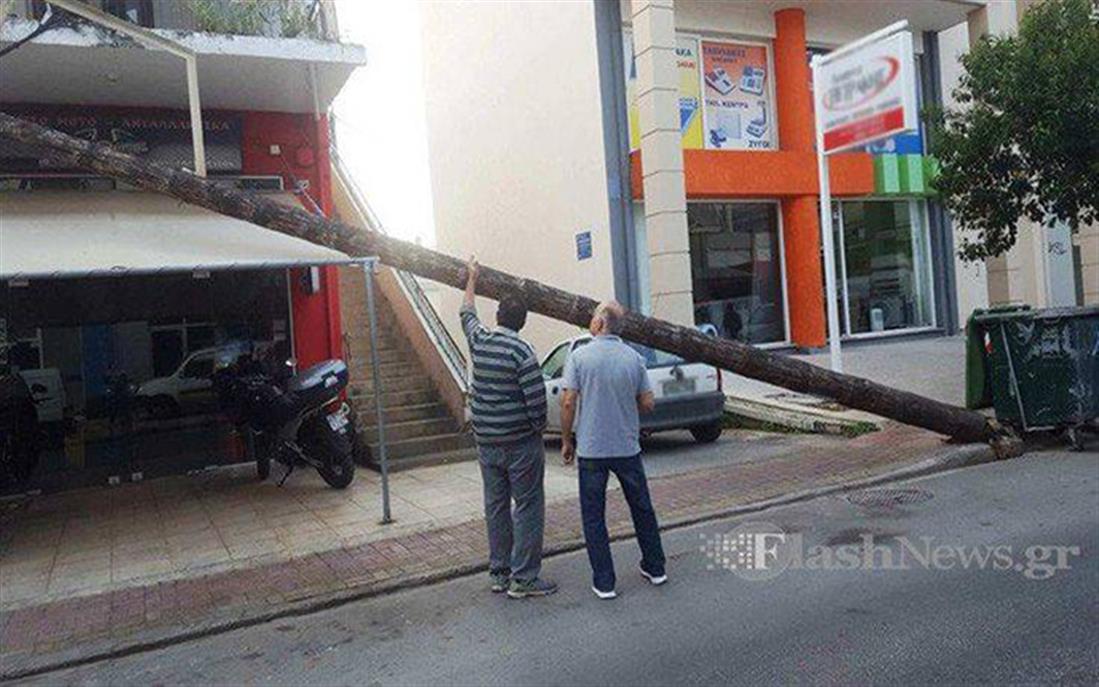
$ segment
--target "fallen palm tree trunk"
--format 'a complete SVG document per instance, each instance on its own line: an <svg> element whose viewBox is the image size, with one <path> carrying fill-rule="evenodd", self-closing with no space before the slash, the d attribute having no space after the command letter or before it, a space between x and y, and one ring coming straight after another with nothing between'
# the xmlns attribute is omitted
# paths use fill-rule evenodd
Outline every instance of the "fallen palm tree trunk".
<svg viewBox="0 0 1099 687"><path fill-rule="evenodd" d="M149 163L114 149L109 145L82 140L0 112L0 138L37 146L59 161L118 179L139 188L167 194L189 203L356 256L377 256L383 264L461 289L465 282L465 262L420 246L317 216L255 194L216 184L187 172ZM630 340L795 391L831 398L846 406L933 431L960 441L986 441L996 444L1006 436L1003 429L980 414L856 377L842 374L731 340L708 337L697 330L629 312L622 335ZM506 292L520 292L533 312L585 327L596 304L594 300L484 266L477 283L477 294L497 299Z"/></svg>

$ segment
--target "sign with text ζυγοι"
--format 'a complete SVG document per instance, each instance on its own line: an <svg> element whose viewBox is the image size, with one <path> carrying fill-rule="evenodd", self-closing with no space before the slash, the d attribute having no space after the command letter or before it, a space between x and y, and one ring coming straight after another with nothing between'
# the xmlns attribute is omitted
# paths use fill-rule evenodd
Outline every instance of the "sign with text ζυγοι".
<svg viewBox="0 0 1099 687"><path fill-rule="evenodd" d="M912 39L910 32L902 32L831 59L824 57L815 67L814 106L817 123L823 139L823 152L831 153L864 145L918 127Z"/></svg>

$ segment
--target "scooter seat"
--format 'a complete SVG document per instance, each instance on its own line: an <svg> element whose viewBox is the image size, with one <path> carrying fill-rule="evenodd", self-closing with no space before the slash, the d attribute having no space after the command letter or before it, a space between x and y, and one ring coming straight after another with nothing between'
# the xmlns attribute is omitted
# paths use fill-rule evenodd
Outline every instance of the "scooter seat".
<svg viewBox="0 0 1099 687"><path fill-rule="evenodd" d="M313 365L291 378L286 385L287 390L297 396L305 407L313 407L318 404L326 402L334 398L347 386L349 379L349 372L345 362L338 359L331 359Z"/></svg>

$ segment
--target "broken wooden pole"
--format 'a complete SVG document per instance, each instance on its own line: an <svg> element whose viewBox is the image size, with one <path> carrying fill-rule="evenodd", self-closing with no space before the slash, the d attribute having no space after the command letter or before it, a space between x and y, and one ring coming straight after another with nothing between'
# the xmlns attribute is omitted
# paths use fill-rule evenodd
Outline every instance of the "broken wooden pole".
<svg viewBox="0 0 1099 687"><path fill-rule="evenodd" d="M0 137L38 147L60 162L124 181L138 188L170 195L186 202L359 257L377 256L383 264L461 289L466 279L465 261L414 244L312 214L250 192L242 191L178 170L151 163L113 149L109 144L86 141L0 112ZM1009 434L995 422L978 413L850 375L843 374L732 340L709 337L696 329L629 312L621 335L629 340L791 390L831 398L844 405L945 435L959 441L997 443ZM519 292L533 312L580 326L586 326L597 303L592 299L484 266L477 283L477 294L498 300L503 294Z"/></svg>

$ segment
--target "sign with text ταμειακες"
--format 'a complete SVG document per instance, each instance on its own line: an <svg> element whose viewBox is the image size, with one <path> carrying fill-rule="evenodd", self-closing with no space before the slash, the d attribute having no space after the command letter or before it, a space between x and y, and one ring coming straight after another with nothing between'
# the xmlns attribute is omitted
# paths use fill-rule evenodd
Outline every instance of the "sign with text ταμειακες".
<svg viewBox="0 0 1099 687"><path fill-rule="evenodd" d="M879 41L869 44L851 52L831 58L822 58L816 66L814 91L817 125L823 139L823 152L831 153L864 145L918 127L911 33L901 32Z"/></svg>
<svg viewBox="0 0 1099 687"><path fill-rule="evenodd" d="M585 231L576 234L576 242L577 260L583 260L588 259L592 257L592 237L590 231Z"/></svg>
<svg viewBox="0 0 1099 687"><path fill-rule="evenodd" d="M710 149L733 150L774 149L774 142L771 109L769 63L766 46L746 43L703 40L701 46L704 89L704 108L705 148Z"/></svg>

